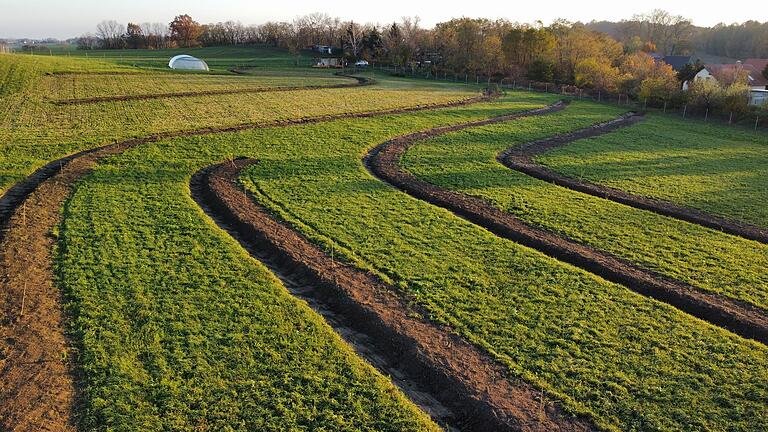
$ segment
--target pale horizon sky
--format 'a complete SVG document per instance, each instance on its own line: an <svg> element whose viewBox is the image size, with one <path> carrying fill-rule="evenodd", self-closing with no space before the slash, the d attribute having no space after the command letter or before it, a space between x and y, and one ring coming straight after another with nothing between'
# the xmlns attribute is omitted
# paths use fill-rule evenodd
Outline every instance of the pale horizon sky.
<svg viewBox="0 0 768 432"><path fill-rule="evenodd" d="M298 16L314 12L320 12L346 20L350 19L363 23L388 23L406 16L418 16L424 28L457 17L505 18L513 21L530 23L540 19L546 24L557 18L586 22L597 20L617 21L658 8L687 17L700 26L710 26L720 23L743 22L749 20L768 22L768 10L765 6L765 0L748 0L737 3L738 7L729 8L708 6L702 1L684 0L675 2L651 0L640 3L597 0L584 0L580 1L558 0L520 5L505 1L484 0L457 2L390 0L383 2L370 2L346 0L318 1L299 0L273 1L261 3L245 0L174 0L159 2L155 0L136 0L121 2L98 0L57 1L53 0L0 0L0 38L37 38L52 37L64 39L95 31L98 22L112 19L124 24L128 22L170 22L175 15L186 13L203 24L231 20L249 24L259 24L269 21L289 21Z"/></svg>

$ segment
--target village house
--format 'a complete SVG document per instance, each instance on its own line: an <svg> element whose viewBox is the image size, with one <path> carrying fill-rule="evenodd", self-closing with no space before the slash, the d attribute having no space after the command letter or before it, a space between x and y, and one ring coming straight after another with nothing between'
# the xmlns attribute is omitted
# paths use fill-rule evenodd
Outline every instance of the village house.
<svg viewBox="0 0 768 432"><path fill-rule="evenodd" d="M694 76L693 81L704 80L711 80L720 81L735 77L740 74L745 74L750 88L750 105L761 105L768 102L768 79L762 74L768 64L768 59L747 59L746 61L729 64L708 64ZM689 82L683 83L683 90L687 90L689 86Z"/></svg>

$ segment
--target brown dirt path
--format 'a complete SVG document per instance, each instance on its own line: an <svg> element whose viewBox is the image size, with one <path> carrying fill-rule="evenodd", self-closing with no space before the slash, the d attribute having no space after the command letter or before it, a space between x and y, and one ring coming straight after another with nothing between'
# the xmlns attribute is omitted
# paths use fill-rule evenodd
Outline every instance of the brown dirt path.
<svg viewBox="0 0 768 432"><path fill-rule="evenodd" d="M730 299L720 295L702 291L692 286L640 268L633 264L597 249L580 244L524 222L507 212L500 210L487 201L461 193L445 189L417 178L400 167L400 160L405 151L420 140L458 130L508 120L508 116L436 129L404 136L386 142L372 149L363 161L374 176L417 198L452 211L459 216L483 227L497 235L535 249L559 260L573 265L611 281L621 284L636 292L669 304L687 313L743 336L768 344L768 312L749 304ZM617 127L617 123L610 123L590 129L591 133L599 132L601 127L608 129ZM535 111L526 115L539 114Z"/></svg>
<svg viewBox="0 0 768 432"><path fill-rule="evenodd" d="M768 229L716 215L700 210L675 204L670 202L638 195L617 189L563 175L533 160L537 156L555 148L567 145L577 140L602 135L617 129L630 126L642 120L642 116L631 113L614 120L566 134L556 136L510 148L498 156L497 160L509 168L548 182L580 192L658 214L718 230L747 239L768 244Z"/></svg>
<svg viewBox="0 0 768 432"><path fill-rule="evenodd" d="M60 210L77 180L88 174L99 159L142 144L169 138L231 132L251 129L317 123L347 118L363 118L466 105L489 100L488 96L476 96L453 102L432 104L369 112L338 114L261 123L244 124L225 128L208 128L166 133L128 140L81 152L51 162L6 191L0 200L0 314L0 429L11 431L71 431L76 429L75 406L76 390L73 366L77 355L65 336L65 317L62 310L61 293L54 284L53 251L56 240L52 233L61 220Z"/></svg>
<svg viewBox="0 0 768 432"><path fill-rule="evenodd" d="M567 415L543 393L519 379L509 375L506 368L475 347L441 326L415 316L416 310L395 294L397 290L368 273L334 259L293 229L277 221L238 185L237 178L241 170L256 162L252 160L235 160L215 166L196 175L190 188L196 201L212 212L221 224L237 234L237 238L249 251L258 250L255 258L271 257L267 265L276 266L283 278L302 277L314 288L303 294L331 309L357 331L367 335L377 355L385 357L452 411L454 425L464 431L586 431L595 429L587 420Z"/></svg>

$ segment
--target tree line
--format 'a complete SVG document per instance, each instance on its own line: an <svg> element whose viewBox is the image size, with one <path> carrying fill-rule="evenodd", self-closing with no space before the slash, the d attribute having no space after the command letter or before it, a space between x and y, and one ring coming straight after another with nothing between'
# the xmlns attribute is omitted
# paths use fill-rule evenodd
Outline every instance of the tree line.
<svg viewBox="0 0 768 432"><path fill-rule="evenodd" d="M337 47L350 60L365 60L430 74L478 76L567 84L606 93L620 93L654 103L668 100L680 90L681 83L692 78L704 65L692 64L678 72L656 58L658 54L689 54L704 36L688 19L658 9L618 23L583 23L558 20L547 26L540 23L524 24L503 20L460 18L440 23L430 30L421 26L418 18L407 17L387 25L357 23L318 13L301 16L289 22L269 22L259 25L246 26L232 21L210 24L200 24L187 15L178 15L169 25L128 23L125 27L113 20L98 24L96 35L84 35L78 43L82 49L156 48L259 44L284 48L294 54L317 45ZM713 43L728 29L754 28L751 23L738 26L719 26L709 30ZM731 84L746 84L740 81Z"/></svg>

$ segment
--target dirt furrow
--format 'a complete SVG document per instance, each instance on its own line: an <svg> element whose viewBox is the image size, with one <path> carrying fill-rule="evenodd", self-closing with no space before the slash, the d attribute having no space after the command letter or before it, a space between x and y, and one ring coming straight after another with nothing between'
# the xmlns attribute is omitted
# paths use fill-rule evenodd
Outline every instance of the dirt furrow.
<svg viewBox="0 0 768 432"><path fill-rule="evenodd" d="M302 286L300 297L309 299L342 320L344 325L365 336L366 351L384 359L391 368L383 368L384 374L392 371L401 376L395 383L414 383L419 392L429 394L427 401L436 400L451 413L445 418L437 418L456 428L469 431L584 431L595 429L587 420L567 415L543 393L519 379L510 376L506 369L490 357L445 328L418 317L422 313L394 293L398 291L369 273L335 260L299 233L276 220L238 185L237 178L241 170L256 162L252 160L235 160L217 165L195 175L191 189L196 201L202 205L258 259L270 258L266 262L290 286ZM407 385L403 387L407 394L412 394ZM426 411L433 411L427 404Z"/></svg>
<svg viewBox="0 0 768 432"><path fill-rule="evenodd" d="M420 140L450 132L500 121L509 120L509 116L437 129L399 137L384 143L371 150L363 161L374 176L417 198L449 210L463 218L481 226L497 235L538 250L550 256L627 287L636 292L667 303L685 312L745 337L768 344L768 313L754 306L711 293L702 291L688 284L666 278L602 251L580 244L524 222L507 212L500 210L487 201L458 192L445 189L417 178L400 167L401 158L406 150ZM609 123L604 128L615 128L622 123ZM534 111L528 115L541 114Z"/></svg>
<svg viewBox="0 0 768 432"><path fill-rule="evenodd" d="M55 100L50 102L56 105L77 105L108 102L147 100L168 98L242 94L269 93L328 89L336 89L365 86L373 84L373 80L362 77L347 75L338 75L357 80L355 83L346 83L327 85L292 86L278 87L267 87L244 89L228 89L196 91L174 92L146 94L114 96L109 96Z"/></svg>
<svg viewBox="0 0 768 432"><path fill-rule="evenodd" d="M128 140L81 152L51 162L6 191L0 200L0 314L0 429L11 431L69 431L77 429L73 411L76 391L73 363L77 356L65 335L65 317L62 310L61 293L55 285L52 253L56 240L52 234L61 220L60 210L77 180L88 174L99 159L139 145L170 138L232 132L250 129L317 123L348 118L363 118L459 106L489 100L488 96L477 96L454 102L434 104L368 112L340 114L239 125L225 128L208 128L166 133Z"/></svg>
<svg viewBox="0 0 768 432"><path fill-rule="evenodd" d="M700 210L682 206L669 202L629 193L621 190L566 176L534 161L534 157L555 148L564 146L577 140L602 135L623 127L631 126L641 120L642 116L632 113L617 119L573 132L513 147L500 154L497 159L509 168L548 182L580 192L665 216L692 223L763 243L768 243L768 229L716 215Z"/></svg>

